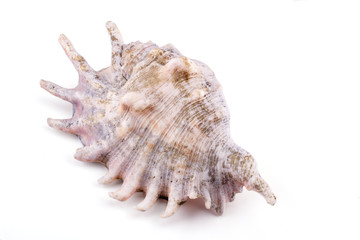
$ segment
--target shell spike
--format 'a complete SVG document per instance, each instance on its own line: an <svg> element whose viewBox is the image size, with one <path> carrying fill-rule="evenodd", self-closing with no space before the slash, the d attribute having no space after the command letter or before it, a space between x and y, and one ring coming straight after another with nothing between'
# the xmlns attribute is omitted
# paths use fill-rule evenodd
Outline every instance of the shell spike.
<svg viewBox="0 0 360 240"><path fill-rule="evenodd" d="M245 187L249 190L252 190L257 192L263 196L267 202L268 204L273 205L276 203L276 197L272 191L271 190L269 186L265 181L260 175L261 174L257 174L255 175L249 179L249 181L245 183Z"/></svg>
<svg viewBox="0 0 360 240"><path fill-rule="evenodd" d="M169 198L167 206L165 210L162 214L161 216L162 218L166 218L172 216L176 211L179 207L180 206L178 202L174 199L173 198Z"/></svg>
<svg viewBox="0 0 360 240"><path fill-rule="evenodd" d="M40 86L47 91L55 96L56 96L66 101L70 102L74 102L74 100L73 95L74 97L73 91L72 89L68 89L61 87L54 83L50 82L51 81L40 80Z"/></svg>
<svg viewBox="0 0 360 240"><path fill-rule="evenodd" d="M108 152L108 149L102 141L99 141L95 143L88 146L85 146L81 148L78 148L74 156L74 158L80 161L89 162L95 162L99 160L104 155Z"/></svg>
<svg viewBox="0 0 360 240"><path fill-rule="evenodd" d="M121 47L123 44L123 39L121 34L117 27L113 22L109 21L106 23L106 27L109 33L111 39L112 49L112 57L111 62L112 60L112 69L115 71L121 71Z"/></svg>
<svg viewBox="0 0 360 240"><path fill-rule="evenodd" d="M61 34L59 37L59 42L63 48L66 54L73 64L76 69L79 73L80 74L89 73L94 75L96 73L95 72L87 62L75 49L71 43L68 39L64 34Z"/></svg>
<svg viewBox="0 0 360 240"><path fill-rule="evenodd" d="M71 133L75 133L76 129L77 128L73 127L73 119L56 119L48 118L47 122L49 126L57 129L64 132Z"/></svg>
<svg viewBox="0 0 360 240"><path fill-rule="evenodd" d="M158 198L159 194L158 189L154 186L152 185L148 190L146 193L146 196L143 201L138 204L136 208L141 211L145 211L151 208L156 202Z"/></svg>
<svg viewBox="0 0 360 240"><path fill-rule="evenodd" d="M106 23L106 27L111 37L112 43L117 44L119 46L123 45L124 44L122 35L121 34L118 28L115 23L111 22L113 21L109 21Z"/></svg>
<svg viewBox="0 0 360 240"><path fill-rule="evenodd" d="M99 183L102 184L108 184L114 182L117 178L119 174L116 170L115 172L114 169L110 167L109 168L109 169L107 173L99 179L98 180Z"/></svg>
<svg viewBox="0 0 360 240"><path fill-rule="evenodd" d="M219 195L218 198L218 200L214 206L213 206L216 213L216 214L221 215L223 214L225 207L225 197L221 195Z"/></svg>
<svg viewBox="0 0 360 240"><path fill-rule="evenodd" d="M133 185L132 182L126 181L125 180L123 184L121 187L118 191L114 192L110 192L109 194L111 197L121 201L125 201L128 199L136 192L137 186Z"/></svg>
<svg viewBox="0 0 360 240"><path fill-rule="evenodd" d="M204 189L202 195L203 195L203 199L205 203L205 207L206 209L210 209L211 207L211 199L209 191L206 189Z"/></svg>

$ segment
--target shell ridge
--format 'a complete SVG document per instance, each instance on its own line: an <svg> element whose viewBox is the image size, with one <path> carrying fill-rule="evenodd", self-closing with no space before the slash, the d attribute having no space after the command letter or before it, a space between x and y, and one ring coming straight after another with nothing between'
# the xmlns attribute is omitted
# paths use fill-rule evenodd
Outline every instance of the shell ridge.
<svg viewBox="0 0 360 240"><path fill-rule="evenodd" d="M182 95L176 96L175 97L170 94L166 95L163 95L162 99L158 100L161 102L167 102L170 107L168 108L164 107L163 111L159 111L156 115L152 112L150 112L143 117L142 118L138 118L135 120L135 124L134 129L138 129L140 125L141 126L146 124L143 123L148 122L153 122L152 126L148 126L148 128L152 129L153 127L153 125L157 124L160 119L161 119L161 115L163 115L170 111L175 105L176 104L171 104L183 97ZM165 82L164 82L163 85L167 83ZM170 102L169 100L172 98L172 99ZM158 119L154 121L153 119ZM161 86L157 88L161 88ZM150 118L151 120L148 119Z"/></svg>
<svg viewBox="0 0 360 240"><path fill-rule="evenodd" d="M101 181L107 183L111 182L116 179L123 179L123 173L122 169L126 168L127 160L125 152L131 152L130 150L134 147L134 143L133 145L129 144L124 144L120 145L120 143L110 154L109 160L107 164L108 170L107 174L103 177L103 180L108 180L106 181ZM132 134L124 141L129 141L129 139L133 139L134 136L135 140L133 142L137 141L136 142L136 143L141 141L140 137L135 135L136 134Z"/></svg>
<svg viewBox="0 0 360 240"><path fill-rule="evenodd" d="M112 197L122 201L126 200L138 190L142 179L143 173L145 171L147 162L142 160L148 159L149 152L153 148L153 144L149 141L145 142L143 138L141 145L145 144L146 145L143 149L139 148L140 153L134 154L128 161L130 166L128 166L128 173L124 176L124 180L123 184L119 190L115 192L111 195ZM136 161L132 161L133 158Z"/></svg>
<svg viewBox="0 0 360 240"><path fill-rule="evenodd" d="M137 58L142 59L139 57L143 57L142 54L147 54L147 53L150 49L158 47L157 46L157 45L150 42L148 45L139 50L131 59L128 64L124 65L124 66L123 70L127 79L130 78L126 76L130 76L132 74L133 70L135 64L134 63Z"/></svg>
<svg viewBox="0 0 360 240"><path fill-rule="evenodd" d="M194 189L190 190L191 191L195 191L196 194L205 199L205 204L207 201L206 195L205 198L203 197L204 195L201 190L200 186L202 182L206 180L206 178L204 178L204 170L203 166L206 166L208 161L206 157L203 153L200 153L200 149L206 149L209 144L210 146L212 141L217 141L212 140L209 136L209 138L203 138L199 140L196 139L195 141L197 144L195 145L199 145L192 153L189 158L192 159L197 157L198 159L193 161L200 167L196 167L197 171L198 169L198 174L195 176L202 176L202 178L198 177L194 179L198 181L192 188ZM198 196L193 196L190 198L195 198ZM196 121L199 122L199 120Z"/></svg>
<svg viewBox="0 0 360 240"><path fill-rule="evenodd" d="M217 214L221 215L223 211L224 200L221 196L223 195L223 186L221 185L221 181L220 177L222 173L222 163L219 159L219 153L221 153L220 148L226 149L226 147L219 143L224 141L222 140L228 138L228 134L226 132L222 132L218 135L216 135L211 145L208 157L207 157L210 161L208 163L216 167L211 168L208 173L209 179L209 193L211 201L211 208L214 209Z"/></svg>
<svg viewBox="0 0 360 240"><path fill-rule="evenodd" d="M211 139L207 138L205 138L199 143L204 143L204 145L209 143L210 141L211 143ZM189 190L185 190L184 196L188 196L190 191ZM192 156L190 156L189 159L190 160L194 162L195 165L198 162L192 160ZM200 181L204 179L200 179L196 177L194 179L198 181ZM197 169L197 167L191 166L194 168L191 170ZM192 174L194 174L194 176L198 176L196 172ZM195 188L194 190L197 192L199 192L199 190ZM171 159L175 159L172 155L170 158ZM207 200L206 198L206 202L209 202L208 198ZM193 103L192 102L189 106L191 107L191 104L195 104ZM179 142L183 141L180 138ZM191 182L190 185L195 183ZM196 149L200 149L201 147L200 148L196 148ZM188 131L184 131L182 132L186 132ZM186 169L185 171L187 171ZM201 173L200 171L199 173ZM196 183L195 184L196 186Z"/></svg>

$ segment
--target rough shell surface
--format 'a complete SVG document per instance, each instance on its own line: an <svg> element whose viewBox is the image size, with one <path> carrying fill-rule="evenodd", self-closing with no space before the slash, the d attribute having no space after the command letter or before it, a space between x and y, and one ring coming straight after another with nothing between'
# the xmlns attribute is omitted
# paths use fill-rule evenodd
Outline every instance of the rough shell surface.
<svg viewBox="0 0 360 240"><path fill-rule="evenodd" d="M162 217L172 216L181 204L190 199L202 198L207 209L214 209L216 213L222 214L226 203L233 200L236 193L241 192L244 186L249 190L253 190L263 195L269 204L275 204L276 198L258 172L253 157L231 140L229 130L229 113L219 84L213 72L204 63L185 57L172 45L158 46L151 42L143 43L136 41L125 45L119 31L114 23L108 22L106 26L111 38L112 50L111 66L99 71L93 70L83 57L77 53L68 39L63 34L59 38L60 43L79 74L79 84L73 89L66 89L47 81L41 80L40 86L54 95L72 103L74 111L73 117L69 119L48 119L48 124L56 129L79 136L84 146L76 151L75 158L82 161L103 163L109 170L98 182L102 183L110 183L117 179L124 180L119 191L110 193L111 197L123 201L129 198L138 190L146 193L145 199L136 207L140 210L146 210L152 207L159 197L166 198L168 202Z"/></svg>

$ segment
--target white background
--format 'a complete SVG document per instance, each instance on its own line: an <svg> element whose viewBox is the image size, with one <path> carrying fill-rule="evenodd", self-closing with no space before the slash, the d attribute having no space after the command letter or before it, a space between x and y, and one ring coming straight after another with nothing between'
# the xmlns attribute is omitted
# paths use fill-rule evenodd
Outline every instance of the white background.
<svg viewBox="0 0 360 240"><path fill-rule="evenodd" d="M183 1L37 1L1 1L0 6L0 92L1 115L0 134L1 144L0 173L0 240L24 239L51 240L67 239L195 239L360 239L360 65L360 2L356 0L311 0ZM104 25L107 20L115 21L127 42L151 40L159 45L173 43L184 55L207 63L214 71L223 88L231 113L231 132L235 141L255 156L261 173L277 195L278 201L274 207L269 206L259 194L246 191L237 195L235 201L228 204L223 215L219 217L205 209L202 200L192 200L183 205L173 217L165 219L159 217L167 202L161 200L148 212L139 212L134 207L144 196L139 193L126 202L119 202L108 197L107 192L119 189L119 182L108 186L99 185L96 180L106 173L102 166L78 162L73 158L74 150L82 145L77 138L52 129L46 125L46 117L67 118L73 113L71 105L49 94L39 87L39 79L49 80L65 87L76 87L78 75L56 40L60 33L65 33L79 51L96 70L110 65L110 40Z"/></svg>

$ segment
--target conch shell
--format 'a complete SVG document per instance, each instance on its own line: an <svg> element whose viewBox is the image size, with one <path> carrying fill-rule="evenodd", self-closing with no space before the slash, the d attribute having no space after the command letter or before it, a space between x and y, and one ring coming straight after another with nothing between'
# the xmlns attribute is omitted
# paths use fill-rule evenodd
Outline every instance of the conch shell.
<svg viewBox="0 0 360 240"><path fill-rule="evenodd" d="M261 194L270 205L275 204L276 199L268 185L258 173L254 159L249 153L231 141L229 130L229 114L221 88L212 71L202 62L185 57L172 45L158 46L152 42L142 43L140 41L124 44L122 36L114 23L108 21L106 25L111 38L112 50L111 66L96 72L75 49L68 39L63 34L59 38L60 43L79 74L79 84L73 89L65 89L51 82L41 80L40 86L54 95L72 103L74 111L73 117L69 119L48 119L49 126L78 136L84 146L76 151L75 158L81 161L103 163L109 170L98 182L102 183L110 183L117 179L124 180L119 191L111 192L110 196L121 201L127 200L137 191L145 192L147 197L136 207L140 210L147 210L153 206L159 197L166 198L168 202L162 217L172 216L180 205L189 199L203 198L207 209L213 209L219 214L223 213L225 203L233 200L235 193L241 192L244 186Z"/></svg>

